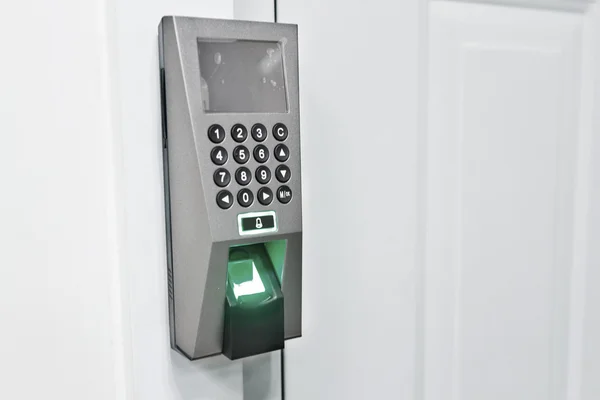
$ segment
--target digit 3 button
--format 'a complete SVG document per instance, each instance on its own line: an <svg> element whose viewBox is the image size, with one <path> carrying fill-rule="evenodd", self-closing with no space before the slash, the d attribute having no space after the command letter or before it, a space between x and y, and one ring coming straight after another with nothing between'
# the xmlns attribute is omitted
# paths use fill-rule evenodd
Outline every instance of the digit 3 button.
<svg viewBox="0 0 600 400"><path fill-rule="evenodd" d="M258 123L254 125L253 125L251 129L251 134L254 140L258 142L261 142L265 140L267 136L267 132L266 127L262 124Z"/></svg>
<svg viewBox="0 0 600 400"><path fill-rule="evenodd" d="M233 204L233 197L232 195L229 191L225 190L221 190L217 195L217 196L216 200L219 207L223 209L229 209Z"/></svg>
<svg viewBox="0 0 600 400"><path fill-rule="evenodd" d="M277 189L277 197L280 202L284 204L286 204L290 202L292 198L292 192L291 190L288 186L285 185L281 186Z"/></svg>
<svg viewBox="0 0 600 400"><path fill-rule="evenodd" d="M275 124L272 131L273 135L274 138L279 141L283 141L287 139L288 135L288 130L286 126L282 123L279 123Z"/></svg>
<svg viewBox="0 0 600 400"><path fill-rule="evenodd" d="M279 182L285 183L289 181L291 176L291 172L288 166L284 165L279 165L276 169L275 174Z"/></svg>
<svg viewBox="0 0 600 400"><path fill-rule="evenodd" d="M258 190L257 194L257 198L260 203L261 204L266 206L270 204L273 200L273 194L272 190L267 187L263 187Z"/></svg>
<svg viewBox="0 0 600 400"><path fill-rule="evenodd" d="M227 152L224 148L220 146L215 146L212 150L210 154L211 159L213 163L217 165L221 165L225 164L228 158L228 154Z"/></svg>
<svg viewBox="0 0 600 400"><path fill-rule="evenodd" d="M289 157L289 150L287 146L283 144L280 144L275 147L274 152L275 157L278 161L283 162L287 161Z"/></svg>
<svg viewBox="0 0 600 400"><path fill-rule="evenodd" d="M238 203L243 207L248 207L253 203L254 197L252 192L248 189L242 189L238 192L237 197Z"/></svg>

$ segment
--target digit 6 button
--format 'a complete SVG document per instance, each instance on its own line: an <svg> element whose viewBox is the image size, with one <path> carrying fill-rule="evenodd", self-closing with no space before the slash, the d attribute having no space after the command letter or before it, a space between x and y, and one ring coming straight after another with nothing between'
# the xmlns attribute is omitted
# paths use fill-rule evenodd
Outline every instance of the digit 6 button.
<svg viewBox="0 0 600 400"><path fill-rule="evenodd" d="M267 136L267 132L266 127L262 124L258 123L254 125L253 125L251 129L251 134L254 140L258 142L261 142L265 140Z"/></svg>
<svg viewBox="0 0 600 400"><path fill-rule="evenodd" d="M269 156L269 152L266 146L262 145L259 145L255 147L254 152L253 150L255 160L260 163L264 163L268 160Z"/></svg>
<svg viewBox="0 0 600 400"><path fill-rule="evenodd" d="M236 162L240 164L244 164L248 161L249 157L249 153L248 149L244 146L239 146L235 147L233 152L233 156Z"/></svg>
<svg viewBox="0 0 600 400"><path fill-rule="evenodd" d="M282 123L279 123L275 124L272 131L273 135L274 138L279 141L283 141L287 139L288 135L288 130L286 126Z"/></svg>
<svg viewBox="0 0 600 400"><path fill-rule="evenodd" d="M243 189L238 192L237 199L239 204L243 207L248 207L253 203L254 197L252 192L248 189Z"/></svg>
<svg viewBox="0 0 600 400"><path fill-rule="evenodd" d="M274 152L275 157L278 161L283 162L287 161L289 157L289 150L287 146L283 144L280 144L275 147Z"/></svg>
<svg viewBox="0 0 600 400"><path fill-rule="evenodd" d="M228 158L228 154L226 150L222 147L220 146L216 146L216 147L212 149L210 156L213 163L217 165L221 165L225 164Z"/></svg>

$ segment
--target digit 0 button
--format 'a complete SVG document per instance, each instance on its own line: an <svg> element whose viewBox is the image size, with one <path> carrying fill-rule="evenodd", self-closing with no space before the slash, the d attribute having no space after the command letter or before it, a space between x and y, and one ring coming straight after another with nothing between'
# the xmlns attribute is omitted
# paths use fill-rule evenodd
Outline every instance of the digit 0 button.
<svg viewBox="0 0 600 400"><path fill-rule="evenodd" d="M211 154L210 154L212 162L217 165L222 165L226 163L228 158L228 154L226 150L224 148L220 146L216 146L216 147L212 149Z"/></svg>
<svg viewBox="0 0 600 400"><path fill-rule="evenodd" d="M222 143L225 138L225 132L222 126L217 124L213 124L215 125L210 126L208 130L208 136L210 140L214 143Z"/></svg>
<svg viewBox="0 0 600 400"><path fill-rule="evenodd" d="M283 144L280 144L275 147L274 152L275 157L278 161L283 162L287 161L289 157L289 150L287 146Z"/></svg>
<svg viewBox="0 0 600 400"><path fill-rule="evenodd" d="M275 124L272 131L273 135L274 138L279 141L283 141L287 139L288 135L288 130L286 126L282 123L279 123Z"/></svg>
<svg viewBox="0 0 600 400"><path fill-rule="evenodd" d="M254 197L252 192L248 189L242 189L238 192L237 199L239 204L243 207L248 207L253 203Z"/></svg>
<svg viewBox="0 0 600 400"><path fill-rule="evenodd" d="M265 140L267 136L267 132L266 127L262 124L258 123L254 125L253 125L251 129L251 134L254 140L258 142L261 142Z"/></svg>

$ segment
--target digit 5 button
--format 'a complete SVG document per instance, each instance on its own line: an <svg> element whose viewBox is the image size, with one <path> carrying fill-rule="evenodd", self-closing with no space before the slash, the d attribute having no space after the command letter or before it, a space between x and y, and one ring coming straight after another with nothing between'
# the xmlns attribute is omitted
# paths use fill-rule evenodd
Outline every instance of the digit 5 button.
<svg viewBox="0 0 600 400"><path fill-rule="evenodd" d="M236 162L240 164L244 164L248 161L249 157L249 153L248 149L244 146L236 146L233 152L233 156Z"/></svg>
<svg viewBox="0 0 600 400"><path fill-rule="evenodd" d="M286 126L282 123L279 123L275 124L272 131L273 135L274 138L279 141L283 141L287 139L288 135L288 130Z"/></svg>
<svg viewBox="0 0 600 400"><path fill-rule="evenodd" d="M292 192L291 190L288 186L285 185L281 186L277 189L277 197L280 202L284 204L286 204L290 202L292 198Z"/></svg>
<svg viewBox="0 0 600 400"><path fill-rule="evenodd" d="M280 144L275 147L274 153L275 157L278 161L283 162L287 161L289 157L289 150L287 146L283 144Z"/></svg>
<svg viewBox="0 0 600 400"><path fill-rule="evenodd" d="M291 174L290 168L285 165L281 165L276 168L275 174L279 182L285 183L289 181Z"/></svg>
<svg viewBox="0 0 600 400"><path fill-rule="evenodd" d="M210 154L212 162L217 165L221 165L225 164L228 158L228 154L226 150L222 147L220 146L216 146L216 147L212 149L211 154Z"/></svg>

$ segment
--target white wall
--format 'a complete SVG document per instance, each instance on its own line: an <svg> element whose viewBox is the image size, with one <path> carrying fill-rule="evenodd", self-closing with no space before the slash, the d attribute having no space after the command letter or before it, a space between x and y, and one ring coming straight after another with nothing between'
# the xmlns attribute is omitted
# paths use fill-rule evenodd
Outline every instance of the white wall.
<svg viewBox="0 0 600 400"><path fill-rule="evenodd" d="M119 291L117 278L118 257L115 197L115 157L118 150L111 121L108 65L106 0L59 0L53 1L29 0L0 3L3 22L0 26L0 77L0 130L3 141L0 152L0 180L3 186L0 201L0 252L2 259L0 270L0 399L71 399L102 400L122 398L124 376L122 372Z"/></svg>

